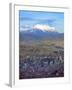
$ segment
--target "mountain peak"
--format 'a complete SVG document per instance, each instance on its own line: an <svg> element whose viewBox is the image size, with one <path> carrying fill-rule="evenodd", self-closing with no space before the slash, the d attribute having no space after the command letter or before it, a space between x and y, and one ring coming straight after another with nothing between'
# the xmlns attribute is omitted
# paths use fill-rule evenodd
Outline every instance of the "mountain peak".
<svg viewBox="0 0 72 90"><path fill-rule="evenodd" d="M55 27L51 27L48 25L37 24L32 27L34 31L35 30L40 30L44 32L57 32L55 29Z"/></svg>

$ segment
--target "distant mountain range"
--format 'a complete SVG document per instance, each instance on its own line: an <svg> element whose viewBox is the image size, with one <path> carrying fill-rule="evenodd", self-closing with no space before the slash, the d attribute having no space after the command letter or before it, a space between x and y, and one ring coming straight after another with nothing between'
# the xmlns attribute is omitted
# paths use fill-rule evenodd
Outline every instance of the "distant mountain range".
<svg viewBox="0 0 72 90"><path fill-rule="evenodd" d="M48 39L55 39L64 38L64 33L60 33L56 31L45 31L36 29L34 30L21 31L19 32L19 36L20 40L35 40Z"/></svg>

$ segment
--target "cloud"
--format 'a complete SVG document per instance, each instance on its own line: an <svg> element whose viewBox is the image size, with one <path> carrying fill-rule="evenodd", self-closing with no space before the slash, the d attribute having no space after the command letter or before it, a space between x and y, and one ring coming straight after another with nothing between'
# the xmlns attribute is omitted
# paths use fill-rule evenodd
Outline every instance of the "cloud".
<svg viewBox="0 0 72 90"><path fill-rule="evenodd" d="M32 26L28 25L24 25L20 26L20 31L29 31L38 30L42 30L44 33L45 31L52 32L56 32L56 31L55 27L52 27L48 25L42 24L37 24Z"/></svg>
<svg viewBox="0 0 72 90"><path fill-rule="evenodd" d="M56 31L55 28L56 27L52 27L48 25L37 24L32 27L34 31L36 28L37 30L48 31Z"/></svg>
<svg viewBox="0 0 72 90"><path fill-rule="evenodd" d="M27 17L20 17L20 20L23 21L23 20L26 21L24 20L29 21L34 21L43 22L54 23L52 22L56 21L56 19L44 18L33 18L29 17L31 18Z"/></svg>
<svg viewBox="0 0 72 90"><path fill-rule="evenodd" d="M29 25L23 25L25 26L20 26L20 31L25 31L30 30L30 29Z"/></svg>

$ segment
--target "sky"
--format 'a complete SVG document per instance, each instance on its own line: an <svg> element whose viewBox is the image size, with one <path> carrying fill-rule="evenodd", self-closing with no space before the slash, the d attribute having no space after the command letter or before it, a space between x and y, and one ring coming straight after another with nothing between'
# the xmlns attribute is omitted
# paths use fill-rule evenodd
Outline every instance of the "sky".
<svg viewBox="0 0 72 90"><path fill-rule="evenodd" d="M62 12L52 12L38 11L30 11L20 10L19 13L19 23L20 31L25 31L34 29L32 30L37 29L39 29L45 31L56 31L60 33L64 33L64 13Z"/></svg>

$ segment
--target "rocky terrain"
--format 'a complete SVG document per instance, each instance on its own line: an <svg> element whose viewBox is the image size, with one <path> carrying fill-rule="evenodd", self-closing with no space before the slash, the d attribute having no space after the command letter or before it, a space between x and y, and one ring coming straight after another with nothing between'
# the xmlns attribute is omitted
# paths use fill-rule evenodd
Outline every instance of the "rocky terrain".
<svg viewBox="0 0 72 90"><path fill-rule="evenodd" d="M20 48L19 53L20 51L19 60L19 78L21 79L36 78L42 78L57 77L63 77L64 75L64 51L63 44L63 40L45 40L47 41L37 42L32 42L30 43L29 41L29 44L25 42L21 42L20 44Z"/></svg>

